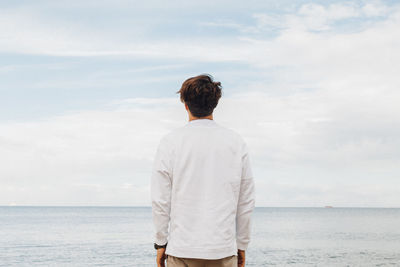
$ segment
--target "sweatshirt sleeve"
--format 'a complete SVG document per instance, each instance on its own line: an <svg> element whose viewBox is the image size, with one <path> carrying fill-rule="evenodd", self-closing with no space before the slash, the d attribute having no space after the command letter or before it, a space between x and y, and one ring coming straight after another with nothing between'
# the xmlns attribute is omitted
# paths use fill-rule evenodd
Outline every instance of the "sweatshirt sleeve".
<svg viewBox="0 0 400 267"><path fill-rule="evenodd" d="M154 161L151 178L151 189L152 213L152 217L154 228L154 242L159 245L163 245L167 243L168 239L168 228L170 219L171 197L172 180L171 157L171 153L168 142L166 142L165 138L162 138L157 149Z"/></svg>
<svg viewBox="0 0 400 267"><path fill-rule="evenodd" d="M236 222L236 236L237 248L241 250L246 250L250 241L251 227L251 216L254 209L255 203L255 189L254 182L247 145L244 143L243 147L242 160L242 174L240 186L239 200L238 202Z"/></svg>

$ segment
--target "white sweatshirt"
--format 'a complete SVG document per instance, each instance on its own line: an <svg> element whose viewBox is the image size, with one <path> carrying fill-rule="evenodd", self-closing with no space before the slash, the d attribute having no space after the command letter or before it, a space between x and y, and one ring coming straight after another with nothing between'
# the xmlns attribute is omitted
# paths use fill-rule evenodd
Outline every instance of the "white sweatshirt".
<svg viewBox="0 0 400 267"><path fill-rule="evenodd" d="M154 162L151 180L152 217L155 230L155 243L162 245L167 243L166 254L178 257L208 259L218 259L237 254L237 249L246 250L250 241L251 223L251 217L255 203L254 181L250 165L248 148L243 138L231 129L222 126L210 119L196 119L179 128L175 129L163 136L158 146Z"/></svg>

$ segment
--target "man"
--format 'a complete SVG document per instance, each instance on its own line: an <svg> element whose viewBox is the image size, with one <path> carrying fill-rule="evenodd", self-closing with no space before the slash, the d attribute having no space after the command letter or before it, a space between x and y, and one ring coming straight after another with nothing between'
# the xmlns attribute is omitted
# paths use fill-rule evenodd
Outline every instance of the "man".
<svg viewBox="0 0 400 267"><path fill-rule="evenodd" d="M154 162L151 183L152 216L155 229L155 241L154 246L157 250L157 267L164 267L167 259L167 267L215 267L219 266L230 267L245 266L245 252L250 241L251 217L255 203L254 181L250 165L248 148L242 137L232 130L221 126L213 120L213 112L221 96L221 83L213 81L212 77L208 75L200 75L186 80L179 91L181 100L185 105L190 121L185 125L170 132L162 137L158 147Z"/></svg>

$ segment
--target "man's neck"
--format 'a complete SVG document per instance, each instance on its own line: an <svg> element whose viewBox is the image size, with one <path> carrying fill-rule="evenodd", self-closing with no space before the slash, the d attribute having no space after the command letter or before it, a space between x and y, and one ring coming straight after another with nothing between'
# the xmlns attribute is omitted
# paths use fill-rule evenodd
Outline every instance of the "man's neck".
<svg viewBox="0 0 400 267"><path fill-rule="evenodd" d="M204 117L196 117L189 115L189 121L195 120L198 119L208 119L213 120L213 116L212 114Z"/></svg>

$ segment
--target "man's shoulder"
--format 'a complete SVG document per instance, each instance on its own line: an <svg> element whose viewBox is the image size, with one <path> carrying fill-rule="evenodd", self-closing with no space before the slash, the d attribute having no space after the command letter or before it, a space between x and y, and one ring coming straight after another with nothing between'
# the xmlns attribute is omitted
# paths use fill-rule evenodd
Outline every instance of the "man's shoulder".
<svg viewBox="0 0 400 267"><path fill-rule="evenodd" d="M243 137L240 133L233 129L228 127L228 126L219 125L219 129L223 132L224 137L228 138L229 137L230 137L236 141L242 143L246 142L245 141Z"/></svg>
<svg viewBox="0 0 400 267"><path fill-rule="evenodd" d="M171 129L162 136L161 141L164 142L172 143L184 136L188 133L190 134L190 131L194 129L190 127L189 128L187 124L182 126ZM241 143L245 143L245 141L241 134L235 130L226 126L217 123L214 128L215 129L226 139L230 138L237 142Z"/></svg>
<svg viewBox="0 0 400 267"><path fill-rule="evenodd" d="M163 142L167 142L169 143L174 141L175 139L176 141L177 136L181 134L185 127L186 126L179 126L181 127L177 127L170 129L161 136L160 142L165 143Z"/></svg>
<svg viewBox="0 0 400 267"><path fill-rule="evenodd" d="M242 139L242 137L240 133L235 130L231 128L225 126L221 126L221 128L225 130L226 132L231 134L231 135L236 137L237 138Z"/></svg>

